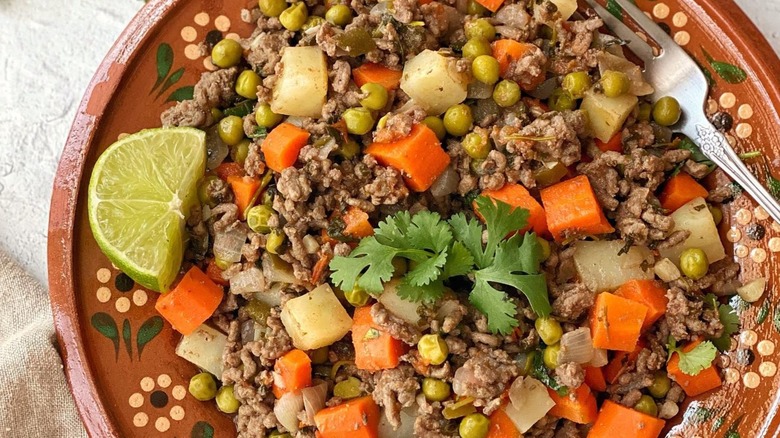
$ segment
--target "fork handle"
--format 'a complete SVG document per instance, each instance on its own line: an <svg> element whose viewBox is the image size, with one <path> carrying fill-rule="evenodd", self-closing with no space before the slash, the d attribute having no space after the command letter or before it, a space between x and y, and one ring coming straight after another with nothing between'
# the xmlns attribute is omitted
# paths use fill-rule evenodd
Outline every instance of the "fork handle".
<svg viewBox="0 0 780 438"><path fill-rule="evenodd" d="M757 203L763 207L776 222L780 223L780 204L776 198L771 195L762 183L757 180L730 145L726 137L713 126L707 119L688 122L682 132L695 141L706 156L716 164L754 198Z"/></svg>

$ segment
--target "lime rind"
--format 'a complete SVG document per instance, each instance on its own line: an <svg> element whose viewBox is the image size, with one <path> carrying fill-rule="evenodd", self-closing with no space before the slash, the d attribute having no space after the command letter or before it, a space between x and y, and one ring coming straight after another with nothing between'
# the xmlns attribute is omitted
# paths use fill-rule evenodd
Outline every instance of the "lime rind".
<svg viewBox="0 0 780 438"><path fill-rule="evenodd" d="M160 128L145 130L128 136L111 145L98 159L93 169L88 192L88 208L90 227L100 248L115 265L141 285L157 291L167 291L177 274L182 260L186 217L196 200L196 184L205 172L206 153L204 132L194 128Z"/></svg>

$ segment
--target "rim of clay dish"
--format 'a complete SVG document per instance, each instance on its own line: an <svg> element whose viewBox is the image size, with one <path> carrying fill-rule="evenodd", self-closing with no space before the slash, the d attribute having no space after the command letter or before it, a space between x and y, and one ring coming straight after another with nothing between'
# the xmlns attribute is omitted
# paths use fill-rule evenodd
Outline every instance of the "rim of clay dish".
<svg viewBox="0 0 780 438"><path fill-rule="evenodd" d="M74 229L78 195L88 154L103 113L114 94L120 79L128 67L131 55L151 34L158 24L181 0L156 0L145 5L129 24L102 62L87 88L72 126L59 163L54 183L49 222L48 253L49 288L56 332L66 375L80 415L90 436L119 436L110 411L104 406L95 383L94 373L86 357L74 288L73 251ZM780 61L769 44L757 28L738 6L731 0L682 0L702 13L697 16L723 29L741 29L730 36L740 54L761 80L764 99L776 107L780 107L780 84L772 80L773 72L780 72ZM777 414L778 404L774 402L762 429L763 434L778 428L780 418Z"/></svg>

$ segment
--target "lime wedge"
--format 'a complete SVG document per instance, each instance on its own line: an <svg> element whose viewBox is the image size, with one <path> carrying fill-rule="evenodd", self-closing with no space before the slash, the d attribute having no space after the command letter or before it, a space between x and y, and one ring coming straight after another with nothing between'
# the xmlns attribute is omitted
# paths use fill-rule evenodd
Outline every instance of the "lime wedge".
<svg viewBox="0 0 780 438"><path fill-rule="evenodd" d="M100 248L115 265L141 285L157 291L166 291L176 277L182 261L184 245L185 222L191 207L197 200L197 182L204 175L206 157L205 132L192 128L161 128L146 130L127 136L113 144L98 158L91 176L88 192L88 211L91 230Z"/></svg>

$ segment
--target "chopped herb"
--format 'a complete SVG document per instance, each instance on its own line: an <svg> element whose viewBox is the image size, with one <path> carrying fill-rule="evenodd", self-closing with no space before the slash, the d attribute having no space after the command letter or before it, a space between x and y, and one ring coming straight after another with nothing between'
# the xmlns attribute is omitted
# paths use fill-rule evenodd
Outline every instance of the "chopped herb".
<svg viewBox="0 0 780 438"><path fill-rule="evenodd" d="M364 340L370 340L375 339L380 337L380 332L376 329L372 327L366 332L364 336Z"/></svg>
<svg viewBox="0 0 780 438"><path fill-rule="evenodd" d="M769 313L770 305L770 301L768 300L764 300L764 301L758 312L757 317L757 321L756 319L757 324L762 324L767 318Z"/></svg>
<svg viewBox="0 0 780 438"><path fill-rule="evenodd" d="M690 159L697 163L702 164L707 166L710 172L716 168L716 164L708 158L704 154L698 146L692 141L686 137L679 142L678 147L681 149L687 150L691 152Z"/></svg>
<svg viewBox="0 0 780 438"><path fill-rule="evenodd" d="M762 156L762 152L760 151L750 151L748 152L742 153L738 155L740 159L745 160L756 158Z"/></svg>
<svg viewBox="0 0 780 438"><path fill-rule="evenodd" d="M266 127L256 126L255 127L253 131L249 136L249 138L253 139L264 138L266 137L268 133Z"/></svg>
<svg viewBox="0 0 780 438"><path fill-rule="evenodd" d="M512 209L508 204L479 196L475 202L487 225L460 213L445 221L436 212L424 211L413 216L407 211L401 212L380 222L373 236L362 239L357 247L346 257L336 256L330 263L332 282L343 290L350 290L356 285L374 295L382 293L384 282L391 280L394 270L392 258L401 257L413 261L415 266L403 276L398 292L401 298L409 301L431 303L442 297L446 279L467 275L475 281L469 299L474 306L487 316L489 329L495 333L507 334L518 325L516 304L505 291L496 288L497 283L518 290L526 296L534 312L541 316L547 316L551 312L544 275L539 271L543 253L534 233L516 234L505 240L507 235L526 226L529 212L521 208ZM487 242L483 244L482 237L487 228Z"/></svg>
<svg viewBox="0 0 780 438"><path fill-rule="evenodd" d="M224 116L233 116L244 117L252 112L253 109L256 102L255 100L248 99L238 103L234 107L228 108L224 110Z"/></svg>
<svg viewBox="0 0 780 438"><path fill-rule="evenodd" d="M729 427L726 432L724 436L724 438L740 438L740 434L737 431L738 428L742 420L744 415L740 415Z"/></svg>
<svg viewBox="0 0 780 438"><path fill-rule="evenodd" d="M533 353L533 364L531 374L535 378L556 392L561 397L568 395L569 391L568 387L560 384L556 379L550 376L547 367L544 365L541 353L537 351Z"/></svg>
<svg viewBox="0 0 780 438"><path fill-rule="evenodd" d="M668 347L669 357L676 352L679 356L679 367L682 373L692 376L696 376L703 370L707 368L711 365L717 354L717 349L711 341L705 341L699 344L692 350L685 352L676 345L676 340L670 336Z"/></svg>

